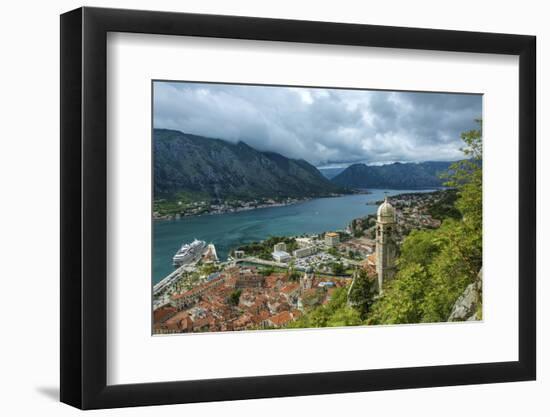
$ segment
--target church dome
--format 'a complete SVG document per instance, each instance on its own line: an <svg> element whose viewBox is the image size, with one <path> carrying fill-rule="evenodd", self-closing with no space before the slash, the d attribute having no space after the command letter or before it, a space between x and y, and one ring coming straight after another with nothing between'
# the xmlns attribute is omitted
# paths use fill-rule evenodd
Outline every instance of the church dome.
<svg viewBox="0 0 550 417"><path fill-rule="evenodd" d="M391 223L395 222L395 210L393 206L387 201L387 197L385 197L385 199L383 203L379 206L377 213L378 221L384 223Z"/></svg>

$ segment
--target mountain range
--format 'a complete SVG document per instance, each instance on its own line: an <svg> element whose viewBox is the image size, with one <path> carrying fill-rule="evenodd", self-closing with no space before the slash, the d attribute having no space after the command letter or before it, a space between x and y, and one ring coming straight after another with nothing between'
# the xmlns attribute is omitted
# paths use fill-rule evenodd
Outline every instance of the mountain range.
<svg viewBox="0 0 550 417"><path fill-rule="evenodd" d="M427 161L418 163L401 163L397 162L390 164L377 166L371 165L366 165L361 163L351 165L330 180L335 184L344 187L363 189L370 188L380 188L407 189L437 187L442 186L444 181L440 178L440 174L447 171L452 162Z"/></svg>
<svg viewBox="0 0 550 417"><path fill-rule="evenodd" d="M319 197L347 193L354 189L382 188L406 189L438 187L443 185L443 180L438 176L443 172L447 171L451 162L395 163L377 166L358 163L345 168L324 168L318 169L305 160L288 158L278 153L257 150L243 142L234 143L223 140L204 137L166 129L153 129L154 153L154 191L155 199L168 198L182 192L188 195L220 199L232 198L245 200L261 198L271 198L276 199L291 198Z"/></svg>
<svg viewBox="0 0 550 417"><path fill-rule="evenodd" d="M233 143L218 139L203 137L166 129L153 129L154 155L154 198L168 198L180 192L194 193L220 199L232 198L241 199L272 198L295 198L327 196L347 192L344 188L329 181L312 165L302 159L291 159L277 153L260 151L255 149L243 142Z"/></svg>
<svg viewBox="0 0 550 417"><path fill-rule="evenodd" d="M335 168L330 168L318 167L317 169L328 179L330 180L342 172L347 168L343 167Z"/></svg>

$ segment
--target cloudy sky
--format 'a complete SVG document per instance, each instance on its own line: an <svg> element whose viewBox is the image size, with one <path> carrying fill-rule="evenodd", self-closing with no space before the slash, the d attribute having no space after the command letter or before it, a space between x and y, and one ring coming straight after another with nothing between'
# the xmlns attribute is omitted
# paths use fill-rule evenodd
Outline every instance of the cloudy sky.
<svg viewBox="0 0 550 417"><path fill-rule="evenodd" d="M302 158L319 167L339 167L358 162L373 164L435 160L454 160L462 158L460 132L475 127L474 119L482 115L482 95L447 94L279 87L173 82L154 82L154 127L174 129L187 133L222 139L233 142L243 141L260 150L274 151L293 158Z"/></svg>

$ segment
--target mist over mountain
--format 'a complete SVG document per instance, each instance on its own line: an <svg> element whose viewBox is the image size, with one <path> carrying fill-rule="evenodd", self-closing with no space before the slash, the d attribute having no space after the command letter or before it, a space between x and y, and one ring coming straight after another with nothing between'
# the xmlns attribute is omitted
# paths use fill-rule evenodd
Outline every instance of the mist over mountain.
<svg viewBox="0 0 550 417"><path fill-rule="evenodd" d="M333 178L342 172L346 169L345 167L333 168L321 168L317 167L318 170L329 180Z"/></svg>
<svg viewBox="0 0 550 417"><path fill-rule="evenodd" d="M476 128L475 119L482 115L482 95L424 92L358 90L207 83L154 81L154 128L167 128L202 136L218 138L234 143L242 140L255 149L276 152L289 158L306 160L316 166L327 166L331 163L361 162L375 164L380 161L423 161L435 159L454 160L462 157L460 133Z"/></svg>

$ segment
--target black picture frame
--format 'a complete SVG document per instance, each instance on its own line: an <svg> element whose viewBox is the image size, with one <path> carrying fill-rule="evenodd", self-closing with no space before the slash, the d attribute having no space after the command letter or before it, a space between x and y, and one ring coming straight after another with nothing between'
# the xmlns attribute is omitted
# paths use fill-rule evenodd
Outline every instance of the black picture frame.
<svg viewBox="0 0 550 417"><path fill-rule="evenodd" d="M90 409L320 394L535 380L536 376L536 138L536 38L531 36L334 23L162 12L92 8L84 7L61 15L61 353L61 401L82 409ZM120 32L276 41L516 55L519 62L519 361L505 362L265 376L107 386L107 272L107 180L106 42L108 32Z"/></svg>

